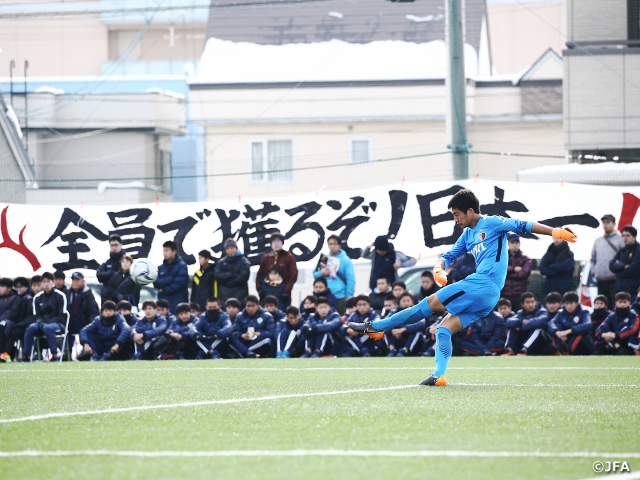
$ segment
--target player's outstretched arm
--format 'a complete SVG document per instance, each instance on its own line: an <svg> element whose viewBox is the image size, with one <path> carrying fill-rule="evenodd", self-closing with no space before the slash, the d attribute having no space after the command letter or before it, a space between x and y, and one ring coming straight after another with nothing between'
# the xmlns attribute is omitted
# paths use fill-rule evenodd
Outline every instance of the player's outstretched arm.
<svg viewBox="0 0 640 480"><path fill-rule="evenodd" d="M554 228L538 223L533 223L531 230L532 233L552 236L553 238L562 239L566 241L571 243L575 243L577 239L577 235L568 227L560 228Z"/></svg>

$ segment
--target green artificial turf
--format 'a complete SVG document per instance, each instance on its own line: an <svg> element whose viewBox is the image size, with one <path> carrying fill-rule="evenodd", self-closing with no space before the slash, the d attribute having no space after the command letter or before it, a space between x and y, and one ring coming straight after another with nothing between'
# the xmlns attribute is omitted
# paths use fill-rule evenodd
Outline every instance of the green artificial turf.
<svg viewBox="0 0 640 480"><path fill-rule="evenodd" d="M413 358L318 359L149 362L99 362L52 364L8 364L0 366L0 420L62 412L78 412L173 404L165 408L110 412L0 423L0 452L33 451L204 452L261 450L266 451L309 450L509 452L593 452L626 453L640 452L640 357L496 357L488 358L452 358L446 388L424 387L364 392L358 390L417 384L432 371L433 359ZM616 457L558 458L523 458L451 456L446 457L332 456L302 456L154 457L128 456L2 457L0 453L0 479L194 478L269 479L276 478L381 479L546 478L553 479L593 477L592 462L622 460ZM174 404L273 397L277 398L203 405L178 406ZM352 391L356 392L285 398L281 395ZM640 471L640 458L626 458L632 471Z"/></svg>

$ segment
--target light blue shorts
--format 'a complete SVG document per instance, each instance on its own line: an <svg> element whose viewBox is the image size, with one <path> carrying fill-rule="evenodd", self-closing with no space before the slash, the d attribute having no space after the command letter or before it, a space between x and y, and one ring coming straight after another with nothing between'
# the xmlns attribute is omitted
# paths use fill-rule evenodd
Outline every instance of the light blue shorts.
<svg viewBox="0 0 640 480"><path fill-rule="evenodd" d="M476 320L489 314L494 308L500 297L500 289L490 278L485 275L474 273L461 281L444 287L436 293L437 297L451 315L458 315L462 324L463 329L467 327Z"/></svg>

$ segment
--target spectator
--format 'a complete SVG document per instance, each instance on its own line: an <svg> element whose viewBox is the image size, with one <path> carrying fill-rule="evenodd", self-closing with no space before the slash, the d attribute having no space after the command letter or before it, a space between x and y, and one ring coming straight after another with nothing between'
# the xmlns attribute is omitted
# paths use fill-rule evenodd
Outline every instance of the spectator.
<svg viewBox="0 0 640 480"><path fill-rule="evenodd" d="M96 272L96 276L99 282L104 285L108 285L111 278L120 268L120 263L121 257L126 254L122 248L123 244L121 237L116 234L112 234L109 238L110 253L109 258L103 263L100 266Z"/></svg>
<svg viewBox="0 0 640 480"><path fill-rule="evenodd" d="M84 326L80 332L80 342L83 346L83 351L78 355L78 360L88 360L89 358L93 361L125 360L127 351L126 346L130 332L129 327L122 316L116 312L116 304L111 301L105 301L102 306L101 313L90 323Z"/></svg>
<svg viewBox="0 0 640 480"><path fill-rule="evenodd" d="M189 282L188 269L187 265L181 257L177 255L177 244L172 241L168 241L163 244L163 251L164 261L158 268L158 276L154 284L158 291L158 298L167 300L170 306L169 308L171 312L175 312L179 303L188 302L188 286Z"/></svg>
<svg viewBox="0 0 640 480"><path fill-rule="evenodd" d="M112 275L107 285L103 286L102 301L110 300L117 304L119 302L123 300L129 301L137 314L140 298L141 286L134 282L130 274L130 269L134 259L128 255L122 255L120 262L120 269Z"/></svg>
<svg viewBox="0 0 640 480"><path fill-rule="evenodd" d="M284 327L286 322L286 314L279 309L279 300L275 297L267 294L263 301L264 310L273 316L275 327L274 340L271 345L270 357L275 357L277 352L278 344L277 339L280 332Z"/></svg>
<svg viewBox="0 0 640 480"><path fill-rule="evenodd" d="M206 310L200 316L195 324L195 330L192 334L201 350L197 355L198 359L212 358L213 359L220 359L227 353L229 338L233 331L233 324L228 316L221 308L221 303L219 299L215 297L209 297L206 301Z"/></svg>
<svg viewBox="0 0 640 480"><path fill-rule="evenodd" d="M131 338L134 343L134 352L132 360L142 360L149 357L151 352L149 347L154 339L164 334L167 329L167 319L156 312L157 303L151 300L143 301L142 307L144 316L137 321L132 329L130 334Z"/></svg>
<svg viewBox="0 0 640 480"><path fill-rule="evenodd" d="M14 281L8 278L0 278L0 349L4 349L0 355L0 362L7 362L11 361L7 346L7 341L11 332L19 320L19 316L21 308L21 299L14 287Z"/></svg>
<svg viewBox="0 0 640 480"><path fill-rule="evenodd" d="M475 265L475 259L471 253L467 252L466 254L456 260L453 266L448 278L450 279L449 283L455 283L460 281L464 279L468 276L476 272Z"/></svg>
<svg viewBox="0 0 640 480"><path fill-rule="evenodd" d="M431 271L426 270L422 272L421 279L421 287L419 292L414 295L415 302L416 304L433 294L437 292L439 289L438 285L435 283L433 275Z"/></svg>
<svg viewBox="0 0 640 480"><path fill-rule="evenodd" d="M342 315L341 319L343 324L347 322L349 317L356 311L356 306L357 302L355 297L349 297L347 300L346 305L346 309L345 314Z"/></svg>
<svg viewBox="0 0 640 480"><path fill-rule="evenodd" d="M515 355L517 351L519 355L540 355L546 351L549 340L546 330L547 330L548 312L537 302L532 292L525 292L520 299L520 304L522 308L518 313L506 321L507 335L505 347L505 353L501 356Z"/></svg>
<svg viewBox="0 0 640 480"><path fill-rule="evenodd" d="M415 323L400 327L398 327L385 331L385 337L389 351L387 355L389 357L397 356L402 357L419 354L423 349L424 338L423 334L426 327L426 321L423 319ZM414 306L414 299L410 292L406 291L399 296L397 312Z"/></svg>
<svg viewBox="0 0 640 480"><path fill-rule="evenodd" d="M84 275L80 272L74 272L71 276L71 289L66 293L67 309L70 315L69 324L69 334L74 335L79 334L83 328L93 322L94 319L100 315L100 309L97 304L96 300L92 291L85 283Z"/></svg>
<svg viewBox="0 0 640 480"><path fill-rule="evenodd" d="M129 328L133 327L139 318L132 312L132 307L131 303L125 300L121 300L117 305L117 309L119 314L123 317Z"/></svg>
<svg viewBox="0 0 640 480"><path fill-rule="evenodd" d="M225 310L230 319L232 323L236 321L235 320L242 307L239 301L235 298L229 298L225 304Z"/></svg>
<svg viewBox="0 0 640 480"><path fill-rule="evenodd" d="M553 342L549 347L549 353L553 355L590 355L596 352L593 340L591 319L588 311L582 308L579 302L579 297L577 293L571 291L565 293L563 297L563 307L548 324L548 329L553 338Z"/></svg>
<svg viewBox="0 0 640 480"><path fill-rule="evenodd" d="M175 321L177 320L177 317L171 313L170 308L169 302L164 299L159 299L156 303L156 313L163 317L167 320L167 328Z"/></svg>
<svg viewBox="0 0 640 480"><path fill-rule="evenodd" d="M528 281L531 275L531 261L529 257L523 254L520 248L520 239L518 235L512 233L507 236L508 242L509 259L506 278L504 286L500 297L509 299L513 305L517 305L519 301L520 296L527 291Z"/></svg>
<svg viewBox="0 0 640 480"><path fill-rule="evenodd" d="M590 269L597 282L598 294L607 296L609 306L614 304L616 276L609 268L611 262L619 250L625 246L621 235L615 228L616 224L615 217L610 214L606 214L601 219L604 230L604 235L596 239L593 246L591 256Z"/></svg>
<svg viewBox="0 0 640 480"><path fill-rule="evenodd" d="M572 290L574 265L575 265L574 255L571 251L567 242L561 239L553 239L553 243L549 246L547 251L542 258L539 265L541 274L546 275L545 288L545 294L552 292L558 292L561 296L568 291Z"/></svg>
<svg viewBox="0 0 640 480"><path fill-rule="evenodd" d="M188 304L190 305L191 313L193 315L197 318L199 317L202 311L201 308L200 304L197 302L192 301ZM205 300L205 304L206 306L206 302Z"/></svg>
<svg viewBox="0 0 640 480"><path fill-rule="evenodd" d="M506 338L506 328L504 316L494 311L493 311L486 316L477 320L468 327L465 337L459 340L458 346L462 351L473 356L494 356L499 354L503 351Z"/></svg>
<svg viewBox="0 0 640 480"><path fill-rule="evenodd" d="M276 233L271 236L271 247L272 251L264 255L261 259L259 268L256 278L256 287L262 299L266 295L262 293L263 279L268 275L270 266L275 265L280 265L282 269L281 274L284 281L284 287L281 304L282 308L288 307L291 303L291 291L298 278L298 271L295 257L292 253L283 249L285 238L281 233Z"/></svg>
<svg viewBox="0 0 640 480"><path fill-rule="evenodd" d="M547 322L551 322L554 318L562 306L562 296L557 292L552 292L547 294L545 298L545 307L547 311Z"/></svg>
<svg viewBox="0 0 640 480"><path fill-rule="evenodd" d="M303 324L307 323L312 315L316 313L317 309L317 298L313 295L308 295L303 301L303 309L301 313L301 320Z"/></svg>
<svg viewBox="0 0 640 480"><path fill-rule="evenodd" d="M640 320L637 313L631 308L630 295L626 292L617 292L615 299L615 309L599 327L596 332L596 342L595 346L599 354L604 355L610 354L621 355L628 355L638 351L638 333L640 326Z"/></svg>
<svg viewBox="0 0 640 480"><path fill-rule="evenodd" d="M62 271L55 271L54 274L54 287L58 290L60 291L67 296L69 291L68 287L65 284L66 274Z"/></svg>
<svg viewBox="0 0 640 480"><path fill-rule="evenodd" d="M502 316L505 321L513 315L512 306L511 301L505 298L501 298L497 303L496 308L498 313ZM506 324L505 327L506 329Z"/></svg>
<svg viewBox="0 0 640 480"><path fill-rule="evenodd" d="M25 340L23 352L23 362L30 362L32 349L36 335L45 335L52 356L50 361L55 362L61 361L61 356L58 355L58 348L56 335L63 333L66 323L66 316L67 304L65 295L60 291L54 288L54 279L52 273L46 272L42 275L43 290L34 297L33 303L34 315L34 323L27 327L25 334Z"/></svg>
<svg viewBox="0 0 640 480"><path fill-rule="evenodd" d="M622 229L622 239L625 245L615 255L614 259L610 262L609 267L612 272L616 274L616 280L615 289L617 293L623 291L635 296L640 286L640 253L639 249L640 245L636 240L637 235L637 231L635 227L628 225Z"/></svg>
<svg viewBox="0 0 640 480"><path fill-rule="evenodd" d="M309 322L303 327L303 331L306 342L306 352L301 356L306 357L318 358L325 355L338 355L341 345L341 341L339 331L342 325L339 314L331 307L329 300L325 297L318 298L317 311L311 318Z"/></svg>
<svg viewBox="0 0 640 480"><path fill-rule="evenodd" d="M176 308L177 318L171 323L166 332L172 338L178 342L178 350L176 356L177 359L195 359L199 352L196 343L195 337L194 337L196 317L191 314L191 308L188 302L181 302ZM167 355L160 358L164 360L172 357L172 355Z"/></svg>
<svg viewBox="0 0 640 480"><path fill-rule="evenodd" d="M344 250L341 249L341 238L335 234L328 237L327 243L329 248L329 255L322 255L313 274L315 278L325 278L329 289L336 299L336 309L341 314L345 313L347 299L354 295L355 285L355 276L353 263Z"/></svg>
<svg viewBox="0 0 640 480"><path fill-rule="evenodd" d="M200 311L204 311L206 307L207 299L215 295L215 265L210 262L211 258L211 254L209 250L205 249L198 253L199 269L194 272L191 295L191 302L195 302L198 303Z"/></svg>
<svg viewBox="0 0 640 480"><path fill-rule="evenodd" d="M259 358L260 355L267 356L270 351L270 346L275 334L275 327L273 317L262 308L259 303L259 299L253 295L248 295L245 301L245 308L237 317L234 324L233 334L230 339L230 347L242 358Z"/></svg>
<svg viewBox="0 0 640 480"><path fill-rule="evenodd" d="M285 284L282 274L282 266L275 264L268 267L268 275L262 279L262 285L260 291L260 295L263 300L267 296L271 296L276 298L280 304L284 305L287 303L283 299ZM288 300L290 302L290 294Z"/></svg>
<svg viewBox="0 0 640 480"><path fill-rule="evenodd" d="M337 304L336 297L331 292L328 288L327 278L321 276L314 279L313 286L313 295L317 298L323 297L327 298L330 302L332 308L337 309Z"/></svg>
<svg viewBox="0 0 640 480"><path fill-rule="evenodd" d="M353 356L370 357L372 353L377 355L386 350L386 345L383 340L374 341L372 338L355 332L344 323L341 327L340 334L347 343L347 356ZM379 319L379 315L370 307L370 298L366 295L360 295L356 297L356 310L349 318L348 322L352 322L361 323L368 320L373 322Z"/></svg>
<svg viewBox="0 0 640 480"><path fill-rule="evenodd" d="M32 324L34 320L33 311L33 296L42 291L41 276L34 276L32 279L33 290L29 288L29 280L23 277L16 277L14 285L19 296L20 306L18 314L15 320L6 322L4 330L6 340L3 344L0 339L0 349L4 348L2 355L0 355L0 362L8 362L16 358L16 342L23 339L27 327ZM2 328L0 325L0 338L2 335Z"/></svg>
<svg viewBox="0 0 640 480"><path fill-rule="evenodd" d="M369 287L372 291L377 285L377 279L384 276L394 281L399 280L397 269L410 267L416 264L416 259L408 256L399 251L396 251L392 243L390 243L386 235L382 235L377 237L373 243L363 249L361 257L372 261Z"/></svg>
<svg viewBox="0 0 640 480"><path fill-rule="evenodd" d="M384 308L385 299L392 291L392 289L389 280L386 276L382 276L377 279L376 286L373 290L369 296L371 301L371 306L376 312L376 313L380 314Z"/></svg>
<svg viewBox="0 0 640 480"><path fill-rule="evenodd" d="M380 314L381 318L386 318L396 313L398 305L398 300L392 293L388 293L385 299L383 309Z"/></svg>
<svg viewBox="0 0 640 480"><path fill-rule="evenodd" d="M301 356L305 350L305 341L301 331L302 325L299 309L293 306L286 308L286 318L283 326L277 336L277 351L276 358L287 358Z"/></svg>
<svg viewBox="0 0 640 480"><path fill-rule="evenodd" d="M398 300L399 301L401 295L405 292L406 292L406 285L404 282L400 281L396 281L392 284L392 288L391 292Z"/></svg>
<svg viewBox="0 0 640 480"><path fill-rule="evenodd" d="M594 309L591 315L592 328L594 335L598 328L606 319L612 312L608 308L608 299L606 295L598 295L594 301Z"/></svg>
<svg viewBox="0 0 640 480"><path fill-rule="evenodd" d="M229 237L224 243L226 256L216 263L215 275L218 286L218 297L223 303L232 298L240 299L242 303L248 295L248 282L250 275L250 261L238 250L236 241Z"/></svg>

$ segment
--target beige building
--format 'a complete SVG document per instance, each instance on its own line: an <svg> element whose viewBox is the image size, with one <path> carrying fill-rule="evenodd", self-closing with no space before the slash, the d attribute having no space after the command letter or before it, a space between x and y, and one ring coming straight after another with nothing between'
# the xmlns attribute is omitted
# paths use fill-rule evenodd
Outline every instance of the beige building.
<svg viewBox="0 0 640 480"><path fill-rule="evenodd" d="M566 149L575 155L582 155L581 161L591 161L583 159L585 155L595 155L601 159L638 160L640 156L640 38L640 10L638 3L625 0L610 0L606 2L591 0L567 0L567 14L568 48L563 53L565 69L564 82L564 128Z"/></svg>

